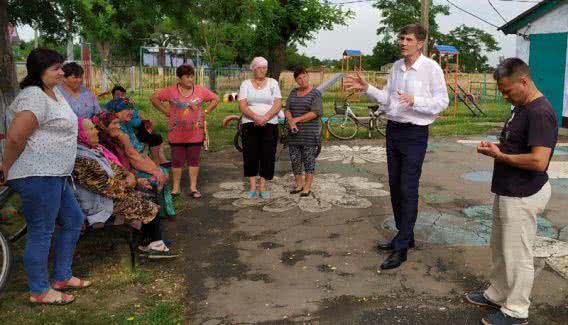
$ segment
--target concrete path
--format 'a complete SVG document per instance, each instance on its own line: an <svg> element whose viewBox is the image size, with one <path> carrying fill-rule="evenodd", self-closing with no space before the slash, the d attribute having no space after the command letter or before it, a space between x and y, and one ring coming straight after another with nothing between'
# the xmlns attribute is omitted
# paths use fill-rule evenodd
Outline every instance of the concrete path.
<svg viewBox="0 0 568 325"><path fill-rule="evenodd" d="M277 179L273 188L275 200L270 206L260 202L249 204L239 199L242 188L241 156L234 150L206 154L200 179L204 199L190 202L189 215L177 217L177 230L184 247L186 266L188 318L191 324L279 324L298 323L321 324L477 324L486 311L464 303L463 292L484 288L489 270L489 250L485 243L465 238L460 232L469 229L465 210L491 204L490 185L484 177L468 181L464 176L468 172L492 171L492 161L475 154L473 146L457 143L457 138L432 140L422 176L420 214L447 216L436 220L438 227L424 228L419 237L418 248L410 252L409 261L397 270L378 272L377 267L387 255L373 249L377 241L389 239L394 233L388 229L388 220L392 214L388 192L386 165L380 158L364 156L360 148L384 146L384 141L376 140L335 143L349 146L352 150L342 158L321 160L318 166L318 181L314 197L300 200L287 194L289 163L283 153L277 166ZM568 282L537 259L538 276L534 288L531 324L566 324L568 320ZM553 238L567 225L568 194L561 179L553 185L553 198L543 219L547 221ZM483 215L468 224L485 225Z"/></svg>

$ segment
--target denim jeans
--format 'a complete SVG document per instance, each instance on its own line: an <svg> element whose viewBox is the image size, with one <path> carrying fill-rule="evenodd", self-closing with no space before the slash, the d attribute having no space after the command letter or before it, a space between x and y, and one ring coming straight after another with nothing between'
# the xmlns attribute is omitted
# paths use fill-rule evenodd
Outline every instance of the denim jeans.
<svg viewBox="0 0 568 325"><path fill-rule="evenodd" d="M42 294L51 288L48 276L48 259L52 237L56 223L60 226L54 236L54 256L53 281L62 281L70 279L72 275L71 268L76 244L79 238L82 225L84 221L84 216L75 197L70 177L53 177L36 176L12 180L7 183L20 197L28 230L26 246L24 252L24 267L28 278L30 293L35 294Z"/></svg>
<svg viewBox="0 0 568 325"><path fill-rule="evenodd" d="M398 233L391 242L395 250L407 249L410 244L414 242L414 226L417 220L419 191L419 183L428 142L428 126L422 126L407 124L396 123L389 121L387 125L387 134L386 138L387 148L387 160L389 179L389 184L391 192L391 201Z"/></svg>

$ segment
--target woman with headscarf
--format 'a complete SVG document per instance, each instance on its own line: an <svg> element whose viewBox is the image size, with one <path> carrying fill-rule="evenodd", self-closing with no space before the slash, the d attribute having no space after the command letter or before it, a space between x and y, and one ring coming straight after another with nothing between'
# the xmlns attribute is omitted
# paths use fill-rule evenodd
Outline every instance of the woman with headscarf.
<svg viewBox="0 0 568 325"><path fill-rule="evenodd" d="M140 229L147 235L149 244L140 248L147 253L149 258L155 258L174 257L163 241L160 226L160 219L156 217L159 207L146 196L134 188L152 189L147 179L137 178L122 166L115 155L99 143L98 131L90 120L80 118L78 126L78 150L73 175L77 185L75 193L90 225L104 223L112 216L114 217L113 224L118 225L127 222L135 228Z"/></svg>
<svg viewBox="0 0 568 325"><path fill-rule="evenodd" d="M271 197L265 182L273 179L275 166L275 159L278 137L278 115L281 109L281 94L278 81L267 77L268 61L262 57L255 57L250 66L253 74L253 78L243 81L241 85L238 97L239 101L239 109L242 113L242 132L244 171L244 176L249 178L249 188L244 197L250 199L259 197L268 201ZM256 176L260 176L257 193Z"/></svg>
<svg viewBox="0 0 568 325"><path fill-rule="evenodd" d="M115 113L103 112L92 119L95 126L100 132L99 136L101 141L101 144L117 156L122 166L136 175L136 177L147 179L158 196L160 209L158 215L161 217L174 216L175 212L172 199L168 185L166 176L168 172L167 168L156 166L154 162L147 156L141 153L133 146L128 135L121 131L120 126L120 121Z"/></svg>

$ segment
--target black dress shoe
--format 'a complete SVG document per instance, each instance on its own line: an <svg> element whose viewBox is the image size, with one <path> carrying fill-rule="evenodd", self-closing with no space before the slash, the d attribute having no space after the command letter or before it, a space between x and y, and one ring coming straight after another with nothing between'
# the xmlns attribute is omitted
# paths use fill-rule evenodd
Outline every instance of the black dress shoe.
<svg viewBox="0 0 568 325"><path fill-rule="evenodd" d="M381 242L377 244L377 250L382 251L386 250L386 251L390 250L394 250L394 248L391 242L387 243L381 243ZM408 248L410 249L415 248L415 242L410 242Z"/></svg>
<svg viewBox="0 0 568 325"><path fill-rule="evenodd" d="M407 248L402 250L395 251L381 264L380 268L384 270L398 268L401 264L407 260Z"/></svg>

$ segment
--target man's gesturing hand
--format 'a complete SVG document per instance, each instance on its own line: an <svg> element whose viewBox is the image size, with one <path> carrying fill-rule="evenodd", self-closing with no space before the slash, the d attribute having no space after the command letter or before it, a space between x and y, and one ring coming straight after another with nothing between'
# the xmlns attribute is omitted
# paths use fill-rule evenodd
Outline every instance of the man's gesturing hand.
<svg viewBox="0 0 568 325"><path fill-rule="evenodd" d="M348 90L352 90L367 91L369 85L366 81L363 76L362 76L357 72L355 76L351 75L346 76L344 81L344 85L346 86Z"/></svg>

